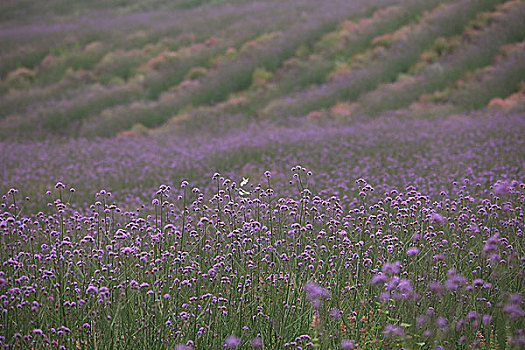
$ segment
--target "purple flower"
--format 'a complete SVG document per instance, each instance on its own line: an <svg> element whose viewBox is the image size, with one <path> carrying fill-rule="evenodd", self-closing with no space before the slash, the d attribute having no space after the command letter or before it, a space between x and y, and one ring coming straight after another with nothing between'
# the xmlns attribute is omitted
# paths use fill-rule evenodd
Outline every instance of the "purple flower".
<svg viewBox="0 0 525 350"><path fill-rule="evenodd" d="M386 301L390 299L390 293L388 292L381 292L379 295L379 299L382 301Z"/></svg>
<svg viewBox="0 0 525 350"><path fill-rule="evenodd" d="M479 233L480 231L480 230L477 224L475 223L471 223L468 227L468 231L469 231L473 233Z"/></svg>
<svg viewBox="0 0 525 350"><path fill-rule="evenodd" d="M263 342L262 337L258 336L252 339L250 343L252 347L257 348L259 348L263 346Z"/></svg>
<svg viewBox="0 0 525 350"><path fill-rule="evenodd" d="M109 296L110 292L108 288L106 287L100 287L98 297L101 298L107 298Z"/></svg>
<svg viewBox="0 0 525 350"><path fill-rule="evenodd" d="M342 314L341 310L340 310L336 308L332 308L329 312L329 316L332 318L340 318L341 316L341 312Z"/></svg>
<svg viewBox="0 0 525 350"><path fill-rule="evenodd" d="M371 284L374 285L381 283L385 283L387 280L387 279L386 275L380 273L371 278Z"/></svg>
<svg viewBox="0 0 525 350"><path fill-rule="evenodd" d="M518 293L512 293L509 297L509 302L513 303L522 304L523 302L523 297Z"/></svg>
<svg viewBox="0 0 525 350"><path fill-rule="evenodd" d="M305 285L305 290L307 299L311 302L313 306L317 308L318 307L320 306L320 299L323 298L329 297L329 292L318 284L314 282L307 282Z"/></svg>
<svg viewBox="0 0 525 350"><path fill-rule="evenodd" d="M400 292L404 294L412 294L413 290L411 285L411 281L406 279L401 279L398 284L397 289Z"/></svg>
<svg viewBox="0 0 525 350"><path fill-rule="evenodd" d="M419 253L419 249L416 247L411 247L407 249L406 254L409 256L413 256L418 254Z"/></svg>
<svg viewBox="0 0 525 350"><path fill-rule="evenodd" d="M479 278L474 280L473 279L472 285L475 287L480 287L484 285L484 280Z"/></svg>
<svg viewBox="0 0 525 350"><path fill-rule="evenodd" d="M384 330L383 333L386 338L389 338L395 336L402 337L404 336L404 332L402 328L399 326L392 325L388 324L390 325L386 325Z"/></svg>
<svg viewBox="0 0 525 350"><path fill-rule="evenodd" d="M462 275L457 274L455 270L451 269L447 272L448 278L445 284L447 288L451 290L455 290L465 284L466 280Z"/></svg>
<svg viewBox="0 0 525 350"><path fill-rule="evenodd" d="M232 335L230 335L226 337L224 341L224 347L231 348L236 348L240 345L241 341L241 340L238 336Z"/></svg>
<svg viewBox="0 0 525 350"><path fill-rule="evenodd" d="M525 317L525 312L521 307L520 305L512 303L511 303L504 305L503 311L509 314L510 318L513 319L518 318Z"/></svg>
<svg viewBox="0 0 525 350"><path fill-rule="evenodd" d="M480 315L476 312L475 311L471 311L467 314L466 319L471 322L474 321L478 319Z"/></svg>
<svg viewBox="0 0 525 350"><path fill-rule="evenodd" d="M353 340L345 339L341 341L340 348L343 349L353 349L355 348L355 344Z"/></svg>
<svg viewBox="0 0 525 350"><path fill-rule="evenodd" d="M492 317L491 315L485 314L487 315L483 315L482 320L483 323L486 324L490 324Z"/></svg>
<svg viewBox="0 0 525 350"><path fill-rule="evenodd" d="M190 346L182 344L176 344L173 349L174 350L192 350L194 349Z"/></svg>
<svg viewBox="0 0 525 350"><path fill-rule="evenodd" d="M494 184L494 193L499 196L507 195L507 194L511 193L512 189L512 188L511 184L507 181L500 181L502 180L498 181Z"/></svg>
<svg viewBox="0 0 525 350"><path fill-rule="evenodd" d="M432 213L430 217L430 222L433 224L438 224L440 225L444 223L445 219L441 214L437 213Z"/></svg>
<svg viewBox="0 0 525 350"><path fill-rule="evenodd" d="M483 253L485 253L485 254L494 252L497 248L497 247L500 243L499 234L496 233L496 234L492 236L486 241L484 246L483 249Z"/></svg>
<svg viewBox="0 0 525 350"><path fill-rule="evenodd" d="M392 263L385 263L382 268L382 272L383 272L388 275L391 275L399 273L401 264L399 261L396 261Z"/></svg>
<svg viewBox="0 0 525 350"><path fill-rule="evenodd" d="M436 326L437 326L442 329L446 327L447 323L447 318L441 316L436 319Z"/></svg>

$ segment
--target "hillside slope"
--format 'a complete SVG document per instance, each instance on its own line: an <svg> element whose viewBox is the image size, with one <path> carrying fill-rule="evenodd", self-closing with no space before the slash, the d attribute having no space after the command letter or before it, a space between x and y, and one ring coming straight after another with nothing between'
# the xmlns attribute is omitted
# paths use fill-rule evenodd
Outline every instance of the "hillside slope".
<svg viewBox="0 0 525 350"><path fill-rule="evenodd" d="M7 139L30 137L46 138L53 135L110 137L127 130L159 127L170 121L169 125L184 124L195 130L217 120L235 120L237 124L248 124L255 118L283 121L291 116L305 118L373 116L386 111L409 107L413 103L438 102L458 111L483 108L494 98L504 98L518 92L523 76L522 61L516 60L506 64L511 79L500 79L499 90L483 92L478 101L462 102L456 97L429 100L426 95L442 90L448 91L476 70L499 64L493 60L505 47L525 40L525 5L521 0L394 1L326 1L321 8L315 0L279 2L268 0L259 2L239 1L183 1L170 4L152 1L145 5L135 2L123 2L117 7L95 2L90 7L80 2L74 8L57 1L27 5L4 3L4 19L0 25L0 93L0 137ZM481 89L477 80L469 80L473 90Z"/></svg>

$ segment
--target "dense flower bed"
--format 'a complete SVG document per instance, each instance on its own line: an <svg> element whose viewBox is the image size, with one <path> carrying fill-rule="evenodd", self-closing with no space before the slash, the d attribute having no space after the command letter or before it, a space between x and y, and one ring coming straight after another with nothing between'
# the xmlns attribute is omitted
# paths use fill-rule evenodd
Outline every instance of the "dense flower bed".
<svg viewBox="0 0 525 350"><path fill-rule="evenodd" d="M522 115L457 115L444 120L403 120L385 117L372 122L325 126L309 124L290 128L249 128L221 137L211 138L206 145L168 143L143 137L114 140L74 140L63 143L4 144L2 186L6 188L1 211L2 250L0 254L1 343L36 348L51 344L68 348L94 346L108 347L211 348L339 348L518 348L524 344L523 275L525 260L523 241L525 186L523 133L525 125ZM81 185L76 191L61 182L39 189L47 195L37 197L38 187L31 186L35 176ZM126 172L111 168L112 164L125 164ZM97 186L105 186L92 197L87 194ZM182 181L191 168L193 178ZM79 167L66 166L74 160ZM222 174L208 174L215 168ZM30 204L38 199L45 205ZM7 189L13 183L20 189Z"/></svg>

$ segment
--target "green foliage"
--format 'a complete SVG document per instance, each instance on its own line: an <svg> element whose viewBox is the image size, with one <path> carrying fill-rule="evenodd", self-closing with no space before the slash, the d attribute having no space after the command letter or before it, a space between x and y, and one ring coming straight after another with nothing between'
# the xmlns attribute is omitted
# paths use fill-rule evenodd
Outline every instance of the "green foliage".
<svg viewBox="0 0 525 350"><path fill-rule="evenodd" d="M12 87L16 89L23 89L29 87L35 79L36 73L30 69L24 68L19 68L14 71L9 73L7 79L7 83Z"/></svg>
<svg viewBox="0 0 525 350"><path fill-rule="evenodd" d="M252 83L251 88L256 88L264 86L273 76L273 74L265 69L266 68L258 68L256 69L255 69L252 75Z"/></svg>
<svg viewBox="0 0 525 350"><path fill-rule="evenodd" d="M205 76L208 71L205 67L193 67L184 77L185 80L195 80L200 78L201 77Z"/></svg>

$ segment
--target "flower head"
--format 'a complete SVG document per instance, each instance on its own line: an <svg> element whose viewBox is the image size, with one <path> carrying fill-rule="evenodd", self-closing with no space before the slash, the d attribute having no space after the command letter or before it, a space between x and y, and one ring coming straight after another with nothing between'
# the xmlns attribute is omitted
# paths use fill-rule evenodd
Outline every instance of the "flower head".
<svg viewBox="0 0 525 350"><path fill-rule="evenodd" d="M498 181L494 184L494 193L499 196L507 195L507 194L511 193L512 189L512 187L509 181L500 181L502 180Z"/></svg>
<svg viewBox="0 0 525 350"><path fill-rule="evenodd" d="M440 224L440 225L444 223L445 219L441 214L437 213L432 213L430 217L430 222L434 224Z"/></svg>
<svg viewBox="0 0 525 350"><path fill-rule="evenodd" d="M328 290L322 287L318 284L314 282L307 282L305 285L305 291L307 299L311 302L314 307L319 307L320 305L320 300L321 298L325 298L330 296Z"/></svg>
<svg viewBox="0 0 525 350"><path fill-rule="evenodd" d="M178 344L174 346L173 350L192 350L194 349L190 346L182 344Z"/></svg>
<svg viewBox="0 0 525 350"><path fill-rule="evenodd" d="M390 325L386 325L383 333L386 338L389 338L397 336L398 337L402 337L404 336L404 332L402 328L400 326Z"/></svg>
<svg viewBox="0 0 525 350"><path fill-rule="evenodd" d="M224 346L227 348L236 348L240 345L241 341L241 340L238 336L232 335L230 335L226 337L224 341Z"/></svg>
<svg viewBox="0 0 525 350"><path fill-rule="evenodd" d="M341 310L340 310L336 308L332 308L329 312L329 316L332 318L340 318L341 316L341 312L342 314Z"/></svg>
<svg viewBox="0 0 525 350"><path fill-rule="evenodd" d="M407 249L406 254L409 256L413 256L418 254L419 253L419 249L416 247L411 247Z"/></svg>
<svg viewBox="0 0 525 350"><path fill-rule="evenodd" d="M353 340L345 339L341 341L340 348L343 349L353 349L355 348L355 344Z"/></svg>
<svg viewBox="0 0 525 350"><path fill-rule="evenodd" d="M257 336L252 339L250 343L252 347L257 348L261 348L263 345L263 341L261 337L259 336Z"/></svg>
<svg viewBox="0 0 525 350"><path fill-rule="evenodd" d="M385 263L382 268L382 270L385 274L390 275L396 274L399 273L401 264L399 261L396 261L392 263Z"/></svg>

